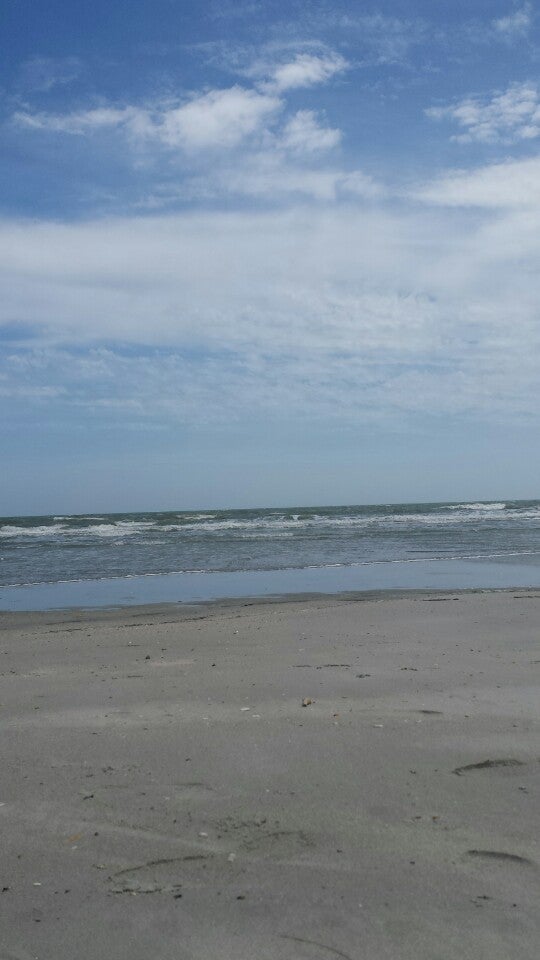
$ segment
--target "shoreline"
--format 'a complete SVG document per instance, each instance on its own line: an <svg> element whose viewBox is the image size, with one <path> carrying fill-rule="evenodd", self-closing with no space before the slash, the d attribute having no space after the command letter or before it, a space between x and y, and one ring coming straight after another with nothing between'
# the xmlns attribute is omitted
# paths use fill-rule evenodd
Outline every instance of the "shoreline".
<svg viewBox="0 0 540 960"><path fill-rule="evenodd" d="M540 583L538 587L524 587L518 586L459 589L382 589L367 591L345 591L338 593L291 593L263 596L226 597L193 601L176 601L133 604L129 603L106 606L47 608L36 610L12 610L0 609L0 629L21 628L28 625L39 626L45 617L49 623L83 622L104 624L142 617L174 617L178 623L192 621L194 614L203 612L203 616L194 619L206 619L226 613L235 613L251 608L283 606L314 603L326 606L342 603L380 602L395 600L441 602L473 596L497 594L513 596L517 591L530 599L540 599Z"/></svg>
<svg viewBox="0 0 540 960"><path fill-rule="evenodd" d="M242 571L143 575L138 576L40 583L15 586L0 586L0 612L61 609L122 607L170 603L224 602L245 599L302 596L374 594L380 592L401 592L506 588L511 589L540 589L540 563L497 560L461 559L432 560L424 558L405 563L382 563L348 566L288 568L276 570L246 570Z"/></svg>

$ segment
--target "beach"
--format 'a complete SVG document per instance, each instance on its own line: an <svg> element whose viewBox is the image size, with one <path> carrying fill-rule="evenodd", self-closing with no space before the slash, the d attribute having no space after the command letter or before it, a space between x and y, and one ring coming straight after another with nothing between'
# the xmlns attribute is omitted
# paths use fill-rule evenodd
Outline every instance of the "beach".
<svg viewBox="0 0 540 960"><path fill-rule="evenodd" d="M517 589L496 591L379 593L85 610L0 614L1 802L0 957L4 960L95 960L332 960L536 960L540 947L539 748L540 591Z"/></svg>

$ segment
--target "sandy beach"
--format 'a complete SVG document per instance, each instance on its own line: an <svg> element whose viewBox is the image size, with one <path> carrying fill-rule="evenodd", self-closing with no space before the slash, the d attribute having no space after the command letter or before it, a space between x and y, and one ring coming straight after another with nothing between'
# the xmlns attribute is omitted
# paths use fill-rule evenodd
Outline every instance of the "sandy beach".
<svg viewBox="0 0 540 960"><path fill-rule="evenodd" d="M279 601L1 615L1 803L0 960L96 960L333 960L536 960L540 952L539 745L540 592L516 591L303 598Z"/></svg>

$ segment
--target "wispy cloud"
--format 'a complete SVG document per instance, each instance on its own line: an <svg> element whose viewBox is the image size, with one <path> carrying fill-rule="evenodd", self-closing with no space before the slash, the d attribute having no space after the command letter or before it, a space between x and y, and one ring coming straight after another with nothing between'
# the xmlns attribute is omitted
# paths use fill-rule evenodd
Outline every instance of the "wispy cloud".
<svg viewBox="0 0 540 960"><path fill-rule="evenodd" d="M409 64L412 52L417 46L433 38L433 30L427 21L420 17L402 18L385 14L380 12L365 13L350 6L340 9L338 5L332 5L331 9L327 8L317 14L310 10L309 22L322 29L327 29L329 25L346 37L350 43L353 38L358 50L358 60L365 65L370 63L382 66Z"/></svg>
<svg viewBox="0 0 540 960"><path fill-rule="evenodd" d="M527 36L532 26L533 12L531 3L527 2L521 7L506 16L496 19L492 22L495 33L504 39L512 41Z"/></svg>
<svg viewBox="0 0 540 960"><path fill-rule="evenodd" d="M540 208L501 210L497 218L456 214L450 222L426 195L429 207L392 212L382 206L359 210L354 203L317 209L301 206L279 213L198 214L123 219L71 225L3 223L0 233L5 290L0 319L32 317L41 327L41 342L4 352L3 389L32 383L67 391L50 397L50 403L75 403L97 411L130 409L140 416L199 422L241 416L246 407L262 416L282 417L291 403L301 416L336 417L343 421L423 413L496 418L523 415L538 417L537 388L540 376L540 335L536 319L540 288L536 266L540 252Z"/></svg>
<svg viewBox="0 0 540 960"><path fill-rule="evenodd" d="M278 150L254 152L242 158L235 157L232 163L222 163L198 176L194 174L183 178L180 183L157 183L143 196L134 203L135 208L151 210L169 207L180 201L224 201L252 199L273 206L281 206L295 201L308 200L313 202L332 203L342 200L363 199L371 202L384 196L386 192L384 185L361 170L344 170L331 165L317 166L307 152Z"/></svg>
<svg viewBox="0 0 540 960"><path fill-rule="evenodd" d="M373 178L359 170L345 171L329 166L319 167L301 162L291 163L288 158L267 151L245 158L243 162L215 170L203 179L193 178L184 185L187 195L211 198L226 196L247 197L266 200L272 203L308 198L313 201L331 202L354 197L369 200L384 195L384 187Z"/></svg>
<svg viewBox="0 0 540 960"><path fill-rule="evenodd" d="M317 55L306 53L298 53L294 59L281 63L266 71L270 85L279 92L295 89L308 87L326 82L334 76L346 70L348 65L345 59L338 54L332 53ZM254 68L262 72L262 65Z"/></svg>
<svg viewBox="0 0 540 960"><path fill-rule="evenodd" d="M134 107L120 107L104 106L62 114L54 114L42 112L17 111L13 116L13 120L16 124L29 129L74 135L84 135L105 129L115 129L124 128L136 134L146 132L150 125L150 117L146 110Z"/></svg>
<svg viewBox="0 0 540 960"><path fill-rule="evenodd" d="M14 114L14 122L31 129L78 135L86 135L107 130L124 130L137 141L156 141L169 147L180 148L188 150L235 146L243 139L259 130L263 124L281 109L283 104L277 97L236 86L231 88L211 91L194 97L181 105L155 104L150 107L128 106L123 107L105 106L62 115L21 112Z"/></svg>
<svg viewBox="0 0 540 960"><path fill-rule="evenodd" d="M521 160L511 160L501 163L486 165L470 170L454 171L438 177L416 191L415 198L434 204L452 207L476 207L495 210L519 208L540 209L540 157Z"/></svg>
<svg viewBox="0 0 540 960"><path fill-rule="evenodd" d="M485 97L471 96L449 105L433 107L426 110L427 116L434 120L443 120L448 119L455 122L464 132L454 135L452 139L462 143L478 142L491 143L501 142L508 143L536 138L540 133L540 102L537 85L533 83L511 83L505 91L492 93Z"/></svg>
<svg viewBox="0 0 540 960"><path fill-rule="evenodd" d="M318 122L316 114L312 111L304 110L298 112L288 120L283 129L281 142L284 148L299 153L309 153L329 149L338 145L341 140L342 134L340 130L321 126Z"/></svg>
<svg viewBox="0 0 540 960"><path fill-rule="evenodd" d="M82 61L77 57L72 56L56 58L35 56L22 63L19 70L18 87L26 93L48 93L56 87L70 84L81 75L83 68Z"/></svg>

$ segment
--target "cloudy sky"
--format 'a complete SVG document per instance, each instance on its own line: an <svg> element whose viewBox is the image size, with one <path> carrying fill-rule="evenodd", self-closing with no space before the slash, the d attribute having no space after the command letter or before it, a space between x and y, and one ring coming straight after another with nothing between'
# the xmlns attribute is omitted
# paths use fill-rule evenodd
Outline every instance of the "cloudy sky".
<svg viewBox="0 0 540 960"><path fill-rule="evenodd" d="M540 496L539 409L540 357L540 8L522 0L354 0L132 0L129 4L105 0L13 0L4 19L0 80L1 126L0 305L1 513L362 502Z"/></svg>

